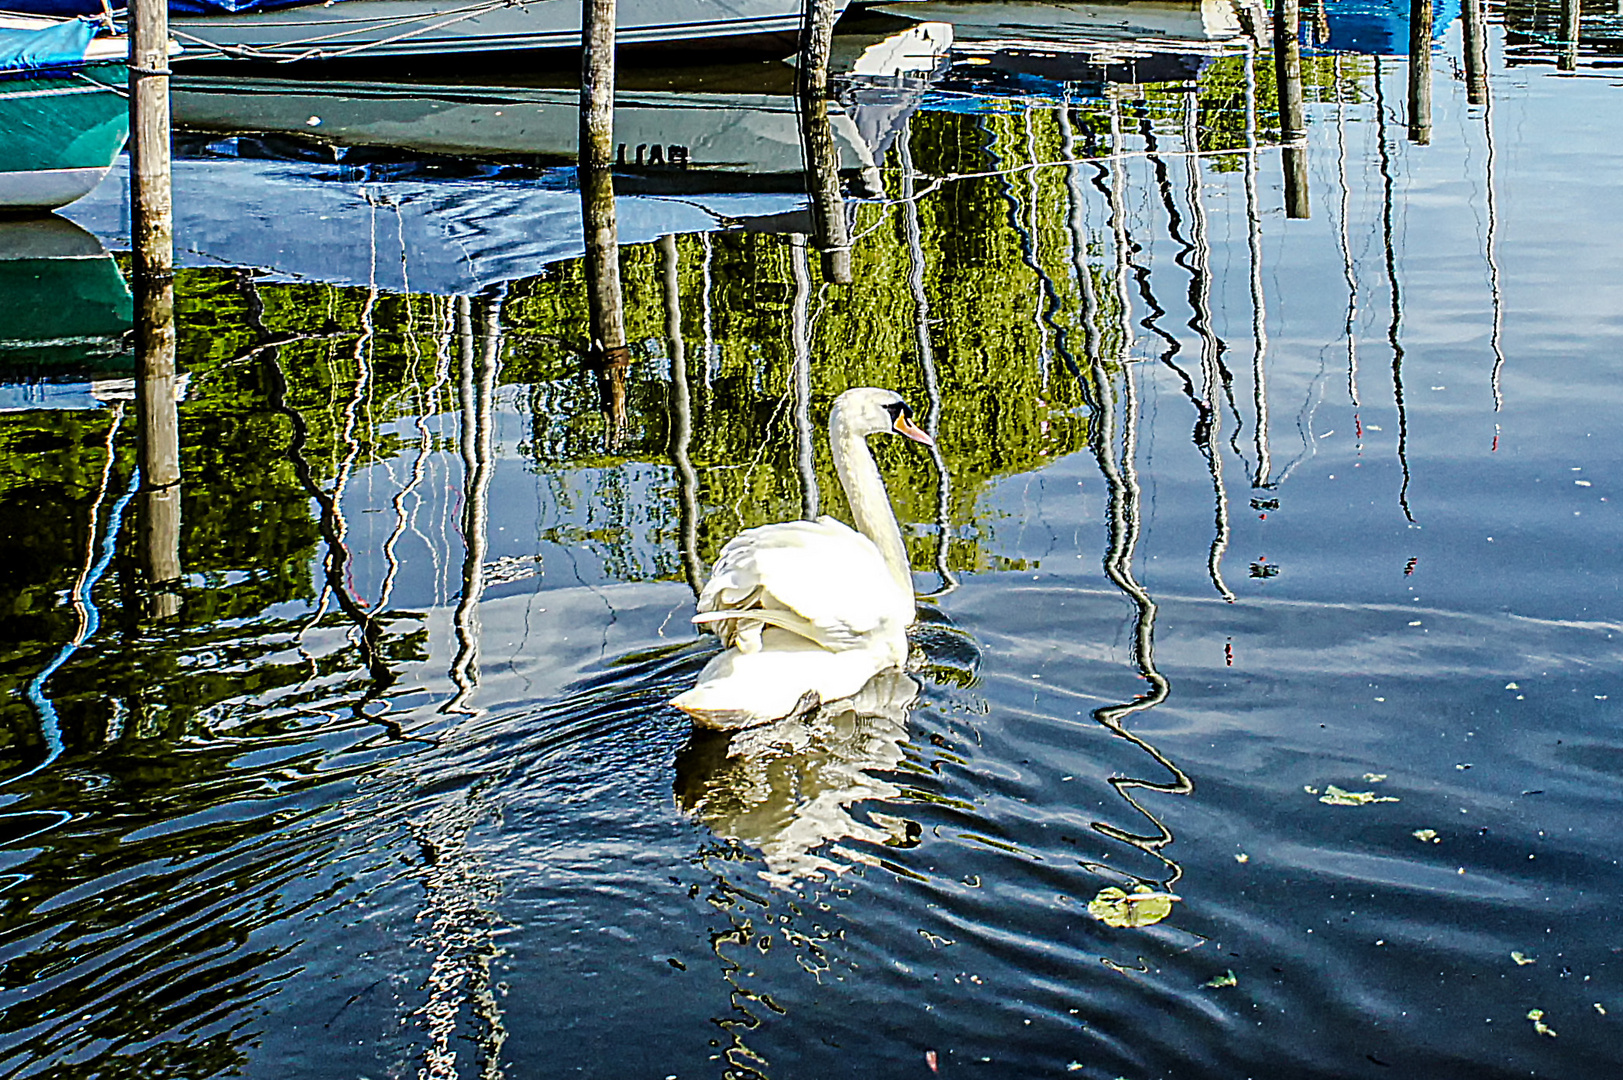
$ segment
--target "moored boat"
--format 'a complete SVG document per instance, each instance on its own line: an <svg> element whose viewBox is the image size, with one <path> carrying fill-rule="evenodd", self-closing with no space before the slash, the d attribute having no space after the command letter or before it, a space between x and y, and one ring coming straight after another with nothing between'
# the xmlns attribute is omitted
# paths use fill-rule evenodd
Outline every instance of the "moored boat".
<svg viewBox="0 0 1623 1080"><path fill-rule="evenodd" d="M0 16L0 214L51 210L82 198L99 183L124 145L128 132L128 108L123 88L128 51L126 39L99 34L96 26L87 21Z"/></svg>

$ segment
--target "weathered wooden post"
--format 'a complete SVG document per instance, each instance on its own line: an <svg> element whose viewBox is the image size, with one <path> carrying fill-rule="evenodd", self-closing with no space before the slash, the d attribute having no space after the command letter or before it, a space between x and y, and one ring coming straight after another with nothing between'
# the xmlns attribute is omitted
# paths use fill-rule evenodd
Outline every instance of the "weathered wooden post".
<svg viewBox="0 0 1623 1080"><path fill-rule="evenodd" d="M1410 0L1410 45L1408 63L1409 116L1408 136L1411 141L1421 145L1429 144L1431 135L1433 3L1429 0Z"/></svg>
<svg viewBox="0 0 1623 1080"><path fill-rule="evenodd" d="M850 237L839 173L839 150L834 138L829 110L834 103L829 99L801 97L800 102L801 132L813 229L813 244L819 252L824 280L838 284L849 284L852 280Z"/></svg>
<svg viewBox="0 0 1623 1080"><path fill-rule="evenodd" d="M1487 53L1483 0L1463 0L1463 44L1468 103L1472 105L1485 105L1487 101Z"/></svg>
<svg viewBox="0 0 1623 1080"><path fill-rule="evenodd" d="M1275 0L1273 8L1273 43L1279 104L1285 191L1285 207L1288 218L1305 219L1311 217L1307 173L1305 112L1303 99L1299 34L1300 17L1299 0Z"/></svg>
<svg viewBox="0 0 1623 1080"><path fill-rule="evenodd" d="M132 281L135 300L136 399L140 473L140 546L142 570L151 593L146 614L163 619L179 613L179 596L164 588L179 579L180 482L174 302L167 0L135 0L131 3L129 77L130 96Z"/></svg>
<svg viewBox="0 0 1623 1080"><path fill-rule="evenodd" d="M582 0L582 60L578 170L583 215L589 334L588 361L595 371L611 445L617 444L626 424L625 378L630 356L627 350L618 259L618 239L613 177L616 0Z"/></svg>
<svg viewBox="0 0 1623 1080"><path fill-rule="evenodd" d="M1576 71L1577 55L1582 17L1580 0L1562 0L1559 38L1558 69L1564 71Z"/></svg>

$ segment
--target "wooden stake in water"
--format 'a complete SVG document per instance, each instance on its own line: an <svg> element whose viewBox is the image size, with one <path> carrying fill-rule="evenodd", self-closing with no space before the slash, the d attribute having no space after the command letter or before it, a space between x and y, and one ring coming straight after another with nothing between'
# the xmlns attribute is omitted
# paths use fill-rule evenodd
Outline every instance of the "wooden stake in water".
<svg viewBox="0 0 1623 1080"><path fill-rule="evenodd" d="M1463 0L1463 41L1468 103L1472 105L1485 105L1487 101L1487 52L1483 0Z"/></svg>
<svg viewBox="0 0 1623 1080"><path fill-rule="evenodd" d="M1307 175L1305 111L1303 100L1299 31L1300 19L1299 0L1275 0L1273 8L1273 41L1279 101L1286 212L1288 218L1305 219L1311 216Z"/></svg>
<svg viewBox="0 0 1623 1080"><path fill-rule="evenodd" d="M1410 45L1408 63L1409 116L1408 136L1411 141L1421 145L1429 144L1431 135L1433 1L1429 0L1410 0Z"/></svg>
<svg viewBox="0 0 1623 1080"><path fill-rule="evenodd" d="M166 0L134 0L131 5L129 66L131 153L132 284L135 302L135 347L137 363L137 410L141 488L139 529L142 568L149 587L161 587L179 579L180 478L174 307L169 79L169 41ZM154 592L147 614L166 618L178 612L179 598L173 592Z"/></svg>

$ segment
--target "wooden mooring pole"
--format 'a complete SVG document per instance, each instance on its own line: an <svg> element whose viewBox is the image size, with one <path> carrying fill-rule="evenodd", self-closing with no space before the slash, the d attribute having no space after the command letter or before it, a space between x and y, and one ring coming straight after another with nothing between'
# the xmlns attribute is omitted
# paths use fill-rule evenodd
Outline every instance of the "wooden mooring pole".
<svg viewBox="0 0 1623 1080"><path fill-rule="evenodd" d="M180 478L174 298L167 0L132 0L130 22L129 90L131 143L130 194L137 389L136 402L139 441L141 566L150 593L146 614L158 618L171 617L179 611L179 596L166 588L180 578Z"/></svg>
<svg viewBox="0 0 1623 1080"><path fill-rule="evenodd" d="M1408 137L1413 143L1425 145L1430 143L1432 122L1432 66L1433 0L1410 0L1410 45L1408 63L1409 118Z"/></svg>
<svg viewBox="0 0 1623 1080"><path fill-rule="evenodd" d="M613 179L616 0L582 0L582 57L578 172L583 214L589 333L588 361L596 374L610 446L617 445L626 425L625 377L629 365L620 277L616 210Z"/></svg>
<svg viewBox="0 0 1623 1080"><path fill-rule="evenodd" d="M1299 36L1300 17L1299 0L1275 0L1273 7L1273 43L1279 104L1285 191L1285 207L1288 218L1305 219L1310 218L1310 208L1305 141L1306 133Z"/></svg>

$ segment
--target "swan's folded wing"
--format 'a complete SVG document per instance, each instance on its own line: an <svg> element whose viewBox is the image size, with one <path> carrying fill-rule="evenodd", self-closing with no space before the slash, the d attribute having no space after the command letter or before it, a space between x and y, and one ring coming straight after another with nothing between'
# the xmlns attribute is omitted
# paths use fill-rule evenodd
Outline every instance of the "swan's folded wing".
<svg viewBox="0 0 1623 1080"><path fill-rule="evenodd" d="M825 648L836 650L861 647L873 633L902 628L912 619L913 597L901 595L876 546L869 539L827 516L816 521L785 522L746 530L726 545L697 603L702 622L716 622L705 614L762 609L759 620L799 634ZM770 614L774 610L786 613L779 618ZM735 636L723 630L724 641Z"/></svg>

